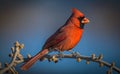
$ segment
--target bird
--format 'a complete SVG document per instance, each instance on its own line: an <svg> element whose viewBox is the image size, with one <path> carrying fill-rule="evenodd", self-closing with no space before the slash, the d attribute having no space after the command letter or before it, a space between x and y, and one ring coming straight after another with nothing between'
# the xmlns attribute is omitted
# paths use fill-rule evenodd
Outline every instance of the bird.
<svg viewBox="0 0 120 74"><path fill-rule="evenodd" d="M60 51L60 52L72 50L72 48L74 48L79 42L80 41L83 34L85 24L89 23L89 19L85 17L85 15L80 11L76 8L72 8L72 13L71 15L63 26L62 26L52 35L48 38L43 46L41 51L40 51L34 56L29 60L26 62L21 66L21 70L28 70L35 62L43 57L51 51L52 48L54 51Z"/></svg>

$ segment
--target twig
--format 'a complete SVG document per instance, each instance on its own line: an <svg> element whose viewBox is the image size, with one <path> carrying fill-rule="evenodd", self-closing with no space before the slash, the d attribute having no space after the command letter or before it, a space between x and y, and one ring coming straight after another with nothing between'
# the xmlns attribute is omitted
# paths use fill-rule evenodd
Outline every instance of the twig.
<svg viewBox="0 0 120 74"><path fill-rule="evenodd" d="M18 74L14 67L18 64L23 62L24 60L21 54L20 55L20 50L25 46L22 44L20 44L16 41L14 45L15 46L11 48L12 53L9 55L12 59L10 63L8 64L9 63L5 63L5 68L1 68L0 73L1 74L2 74L8 71L9 72L11 72L11 74Z"/></svg>

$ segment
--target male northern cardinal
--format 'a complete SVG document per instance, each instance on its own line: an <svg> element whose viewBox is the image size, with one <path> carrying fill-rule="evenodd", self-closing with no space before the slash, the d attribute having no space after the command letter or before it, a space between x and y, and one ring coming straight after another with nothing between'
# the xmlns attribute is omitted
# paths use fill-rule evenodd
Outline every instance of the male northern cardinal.
<svg viewBox="0 0 120 74"><path fill-rule="evenodd" d="M70 50L74 47L75 47L78 42L79 42L81 38L83 33L84 25L88 23L90 21L86 18L85 18L84 14L75 8L72 9L72 14L65 24L61 27L50 37L48 39L44 45L41 51L37 54L24 64L21 68L22 70L26 70L30 68L36 61L40 59L47 54L48 54L49 51L50 53L50 49L53 49L59 51L66 51Z"/></svg>

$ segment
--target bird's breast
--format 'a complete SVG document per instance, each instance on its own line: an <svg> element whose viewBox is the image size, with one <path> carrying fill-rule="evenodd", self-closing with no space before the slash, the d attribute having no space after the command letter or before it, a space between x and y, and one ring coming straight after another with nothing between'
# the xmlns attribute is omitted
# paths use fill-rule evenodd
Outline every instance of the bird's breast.
<svg viewBox="0 0 120 74"><path fill-rule="evenodd" d="M65 34L67 38L62 42L63 44L62 45L64 46L60 46L63 48L61 50L65 51L63 50L69 50L76 46L77 44L80 40L82 36L83 30L77 27L71 27L65 30Z"/></svg>

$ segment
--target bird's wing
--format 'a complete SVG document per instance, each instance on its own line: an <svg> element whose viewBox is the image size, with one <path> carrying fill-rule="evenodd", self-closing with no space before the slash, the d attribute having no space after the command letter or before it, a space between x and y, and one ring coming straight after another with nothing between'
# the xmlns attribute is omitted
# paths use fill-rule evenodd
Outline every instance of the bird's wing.
<svg viewBox="0 0 120 74"><path fill-rule="evenodd" d="M45 44L44 43L43 49L52 47L53 46L59 43L65 39L66 37L65 32L60 29L58 31L49 38L48 39Z"/></svg>

